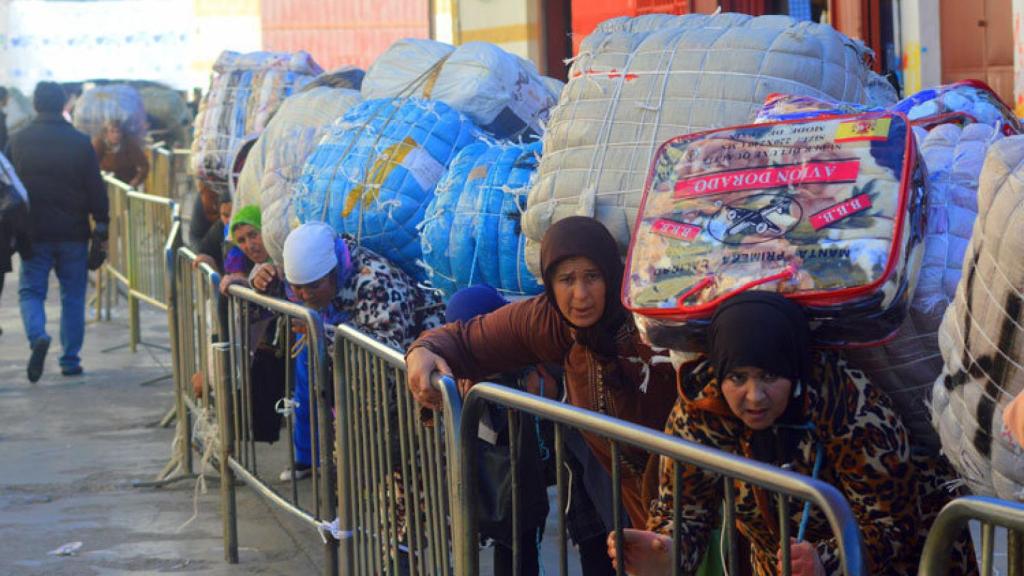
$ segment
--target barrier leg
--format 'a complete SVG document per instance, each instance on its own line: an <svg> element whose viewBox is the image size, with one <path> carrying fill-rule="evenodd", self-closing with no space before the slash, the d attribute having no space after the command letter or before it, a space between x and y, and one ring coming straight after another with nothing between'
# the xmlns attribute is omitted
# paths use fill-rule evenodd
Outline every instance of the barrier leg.
<svg viewBox="0 0 1024 576"><path fill-rule="evenodd" d="M137 352L137 346L140 341L139 310L139 305L138 300L133 296L129 289L128 300L129 323L130 339L129 346L132 353Z"/></svg>
<svg viewBox="0 0 1024 576"><path fill-rule="evenodd" d="M225 560L232 564L238 564L237 516L235 486L235 478L229 462L234 444L234 432L231 401L225 376L228 364L229 346L226 342L213 345L213 369L216 393L216 403L220 428L220 450L219 457L221 506Z"/></svg>

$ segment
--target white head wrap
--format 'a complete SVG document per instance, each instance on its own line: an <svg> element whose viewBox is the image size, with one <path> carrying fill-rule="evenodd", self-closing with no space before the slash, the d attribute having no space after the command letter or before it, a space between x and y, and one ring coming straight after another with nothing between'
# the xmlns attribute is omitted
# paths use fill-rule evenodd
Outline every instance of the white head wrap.
<svg viewBox="0 0 1024 576"><path fill-rule="evenodd" d="M337 233L328 225L321 222L309 222L298 227L287 236L284 244L283 255L286 280L292 285L301 285L310 283L323 277L338 265L334 239Z"/></svg>

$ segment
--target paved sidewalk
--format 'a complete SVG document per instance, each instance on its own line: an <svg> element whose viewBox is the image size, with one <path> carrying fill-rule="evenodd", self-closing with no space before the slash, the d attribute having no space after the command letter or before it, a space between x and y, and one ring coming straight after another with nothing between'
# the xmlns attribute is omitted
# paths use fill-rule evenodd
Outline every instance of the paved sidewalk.
<svg viewBox="0 0 1024 576"><path fill-rule="evenodd" d="M316 533L271 510L250 489L238 489L240 565L232 566L224 563L216 482L210 482L210 492L198 498L199 516L184 529L179 529L193 513L193 481L181 482L162 489L134 489L132 480L150 480L164 467L171 452L172 430L154 426L172 404L166 315L151 310L143 313L143 340L159 347L143 347L135 354L128 352L126 310L123 299L111 322L89 324L83 354L84 377L66 378L59 372L59 291L54 279L47 308L48 330L53 340L42 379L33 386L24 374L28 351L17 307L17 273L9 275L0 305L0 455L0 575L104 575L178 573L208 575L275 574L317 574L322 557ZM70 542L83 542L75 556L56 557L47 553Z"/></svg>

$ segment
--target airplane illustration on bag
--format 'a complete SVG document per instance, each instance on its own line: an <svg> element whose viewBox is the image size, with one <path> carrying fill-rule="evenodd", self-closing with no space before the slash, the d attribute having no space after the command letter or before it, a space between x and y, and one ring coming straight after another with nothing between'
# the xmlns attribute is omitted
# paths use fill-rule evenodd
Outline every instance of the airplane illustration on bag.
<svg viewBox="0 0 1024 576"><path fill-rule="evenodd" d="M725 218L729 225L726 231L726 236L755 233L761 235L768 233L775 234L783 234L783 229L769 218L772 215L789 214L792 198L788 196L777 196L767 205L758 209L751 209L732 206L725 207Z"/></svg>

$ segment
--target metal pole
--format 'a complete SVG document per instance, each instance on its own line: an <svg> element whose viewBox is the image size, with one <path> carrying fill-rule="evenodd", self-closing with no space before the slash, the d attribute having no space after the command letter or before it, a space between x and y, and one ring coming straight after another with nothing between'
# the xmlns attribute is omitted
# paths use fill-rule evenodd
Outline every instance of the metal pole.
<svg viewBox="0 0 1024 576"><path fill-rule="evenodd" d="M132 202L130 197L125 198L127 218L125 248L127 252L127 277L128 281L127 292L129 319L129 347L131 352L135 353L140 340L139 311L138 301L135 296L135 290L137 286L137 266L135 250L135 241L134 218L132 208Z"/></svg>
<svg viewBox="0 0 1024 576"><path fill-rule="evenodd" d="M213 345L213 370L216 392L216 403L220 428L220 452L219 457L221 505L225 559L230 564L238 564L237 516L234 474L230 466L230 460L232 453L234 431L231 410L232 404L229 397L226 374L229 359L230 347L228 343L218 343Z"/></svg>
<svg viewBox="0 0 1024 576"><path fill-rule="evenodd" d="M555 423L554 427L556 470L558 501L559 554L559 576L568 576L567 532L566 513L566 503L568 490L572 488L567 485L564 456L564 442L562 424Z"/></svg>
<svg viewBox="0 0 1024 576"><path fill-rule="evenodd" d="M339 529L344 533L351 533L354 529L351 515L351 503L348 497L350 490L346 468L350 457L349 444L350 440L347 416L350 410L347 392L348 359L349 345L347 341L339 340L335 342L333 374L334 394L338 414L335 419L335 430L337 463L336 470L337 494L337 513L339 521ZM339 542L338 558L340 574L353 574L353 538L347 538Z"/></svg>

